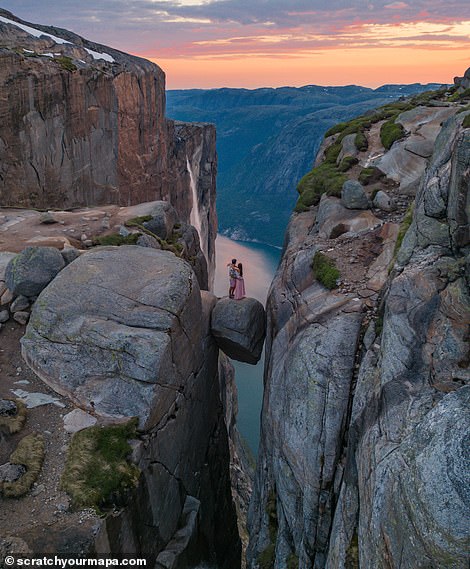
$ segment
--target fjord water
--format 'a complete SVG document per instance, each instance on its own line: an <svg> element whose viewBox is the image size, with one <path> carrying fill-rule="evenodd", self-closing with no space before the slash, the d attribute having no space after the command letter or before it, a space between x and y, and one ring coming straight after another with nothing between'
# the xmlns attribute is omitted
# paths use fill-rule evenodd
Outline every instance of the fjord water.
<svg viewBox="0 0 470 569"><path fill-rule="evenodd" d="M214 287L215 294L220 297L228 295L228 270L226 266L232 258L236 258L238 262L242 262L247 296L254 297L265 305L268 291L280 258L280 249L267 245L256 243L235 241L219 234L216 240L216 271ZM260 434L260 415L262 403L263 389L264 351L260 362L254 366L249 364L233 361L238 392L238 401L239 409L237 422L240 433L256 457Z"/></svg>

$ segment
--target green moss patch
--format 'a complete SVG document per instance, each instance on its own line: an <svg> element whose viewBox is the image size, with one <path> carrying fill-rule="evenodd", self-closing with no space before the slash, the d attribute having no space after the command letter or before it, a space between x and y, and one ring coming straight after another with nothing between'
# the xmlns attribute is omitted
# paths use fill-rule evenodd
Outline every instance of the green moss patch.
<svg viewBox="0 0 470 569"><path fill-rule="evenodd" d="M402 244L404 237L410 226L412 222L413 217L414 205L413 201L408 208L402 221L399 230L394 250L394 258L395 258Z"/></svg>
<svg viewBox="0 0 470 569"><path fill-rule="evenodd" d="M40 473L45 453L45 447L44 438L40 435L35 433L25 436L19 443L14 452L10 456L8 461L12 464L17 464L22 465L26 468L26 472L17 480L13 482L6 482L0 483L0 489L3 493L5 497L20 497L28 492Z"/></svg>
<svg viewBox="0 0 470 569"><path fill-rule="evenodd" d="M356 530L352 537L346 552L345 566L349 569L359 569L359 552L358 535Z"/></svg>
<svg viewBox="0 0 470 569"><path fill-rule="evenodd" d="M385 175L379 168L375 167L369 167L367 168L363 168L360 173L358 177L359 182L364 185L368 185L373 184L381 180Z"/></svg>
<svg viewBox="0 0 470 569"><path fill-rule="evenodd" d="M463 121L462 124L463 128L470 128L470 114L469 114L465 116Z"/></svg>
<svg viewBox="0 0 470 569"><path fill-rule="evenodd" d="M126 424L107 426L95 426L78 432L73 436L60 486L71 496L72 506L76 508L93 507L98 511L103 508L122 501L126 490L137 485L140 474L139 468L127 460L131 450L128 440L136 437L137 419L133 419Z"/></svg>
<svg viewBox="0 0 470 569"><path fill-rule="evenodd" d="M114 234L96 237L93 241L95 245L110 246L132 245L136 244L140 234L134 233L124 237L119 234Z"/></svg>
<svg viewBox="0 0 470 569"><path fill-rule="evenodd" d="M341 161L337 169L341 172L346 172L359 162L357 158L352 156L345 156Z"/></svg>
<svg viewBox="0 0 470 569"><path fill-rule="evenodd" d="M324 162L331 164L336 164L337 159L341 151L342 147L341 143L335 143L330 145L325 149L324 154Z"/></svg>
<svg viewBox="0 0 470 569"><path fill-rule="evenodd" d="M404 138L405 134L405 131L403 127L400 123L395 123L395 120L391 120L386 122L381 126L380 133L380 138L383 146L386 150L390 149L394 142Z"/></svg>
<svg viewBox="0 0 470 569"><path fill-rule="evenodd" d="M316 280L322 284L327 288L331 290L337 287L337 281L340 276L340 272L336 267L335 262L322 253L318 252L313 256L312 267Z"/></svg>
<svg viewBox="0 0 470 569"><path fill-rule="evenodd" d="M126 221L125 221L124 225L130 227L135 226L139 227L143 225L143 223L144 223L151 220L153 216L149 215L143 215L145 216L140 216L132 218Z"/></svg>
<svg viewBox="0 0 470 569"><path fill-rule="evenodd" d="M291 553L287 559L287 564L286 562L287 569L298 569L299 565L299 558L293 553Z"/></svg>
<svg viewBox="0 0 470 569"><path fill-rule="evenodd" d="M449 101L454 102L469 99L470 97L470 88L467 89L461 92L457 91L452 94L448 99Z"/></svg>
<svg viewBox="0 0 470 569"><path fill-rule="evenodd" d="M0 427L6 427L9 431L11 435L20 431L24 425L26 418L27 412L24 403L19 400L12 400L15 404L17 408L17 413L14 415L0 416Z"/></svg>
<svg viewBox="0 0 470 569"><path fill-rule="evenodd" d="M265 510L268 516L268 528L270 540L270 544L260 553L257 559L260 569L273 569L275 561L275 546L277 538L278 526L276 496L275 490L272 490L268 497Z"/></svg>
<svg viewBox="0 0 470 569"><path fill-rule="evenodd" d="M355 137L354 141L356 148L360 151L366 151L368 148L368 141L366 135L362 132L358 132Z"/></svg>
<svg viewBox="0 0 470 569"><path fill-rule="evenodd" d="M322 194L327 193L325 194L340 197L342 187L347 178L343 173L339 171L336 165L325 162L314 168L300 180L297 189L300 194L294 211L306 211L310 206L315 205L319 202Z"/></svg>
<svg viewBox="0 0 470 569"><path fill-rule="evenodd" d="M62 69L63 69L70 72L76 71L77 67L73 62L71 58L67 56L61 56L53 58L55 59L53 60L60 65Z"/></svg>

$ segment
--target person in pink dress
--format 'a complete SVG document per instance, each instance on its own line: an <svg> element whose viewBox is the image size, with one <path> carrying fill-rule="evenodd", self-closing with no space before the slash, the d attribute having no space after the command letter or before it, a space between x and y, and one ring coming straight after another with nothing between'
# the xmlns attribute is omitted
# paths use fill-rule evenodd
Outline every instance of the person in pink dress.
<svg viewBox="0 0 470 569"><path fill-rule="evenodd" d="M243 274L243 268L242 263L239 263L237 269L238 267L238 274L236 278L236 282L234 292L234 298L235 300L239 300L245 298L246 295Z"/></svg>

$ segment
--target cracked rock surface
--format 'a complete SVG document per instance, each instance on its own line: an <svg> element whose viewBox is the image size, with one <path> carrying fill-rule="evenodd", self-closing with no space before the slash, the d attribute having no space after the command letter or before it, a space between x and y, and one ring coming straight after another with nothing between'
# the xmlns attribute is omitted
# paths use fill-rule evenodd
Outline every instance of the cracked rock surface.
<svg viewBox="0 0 470 569"><path fill-rule="evenodd" d="M201 304L199 287L190 266L171 253L134 246L97 249L84 254L63 270L37 299L22 344L23 356L32 369L48 384L60 393L65 394L82 407L103 417L116 418L139 416L141 427L151 427L165 414L186 381L202 364L201 324L200 319Z"/></svg>
<svg viewBox="0 0 470 569"><path fill-rule="evenodd" d="M323 198L319 206L290 219L284 253L268 298L265 382L260 453L249 516L250 538L247 566L258 569L268 557L275 567L296 566L316 569L439 568L463 569L468 566L470 501L468 433L470 426L468 410L469 371L468 332L470 309L468 259L470 250L468 198L470 194L469 130L462 127L465 111L446 121L437 137L431 157L422 156L421 179L414 177L412 185L406 170L393 192L399 208L394 211L374 211L379 223L362 231L324 231L326 225L336 226L339 209L333 198ZM311 269L312 257L319 250L335 262L340 272L339 286L331 292L316 281ZM456 111L419 110L402 117L412 132L426 132L434 141L438 120ZM395 245L412 186L418 188L412 220L398 251ZM380 162L408 164L409 149L398 143Z"/></svg>

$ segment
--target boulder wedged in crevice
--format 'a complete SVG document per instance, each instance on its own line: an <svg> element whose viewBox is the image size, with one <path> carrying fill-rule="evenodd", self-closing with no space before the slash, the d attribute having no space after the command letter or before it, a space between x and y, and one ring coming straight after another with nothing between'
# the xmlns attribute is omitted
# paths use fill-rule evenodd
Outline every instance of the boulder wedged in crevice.
<svg viewBox="0 0 470 569"><path fill-rule="evenodd" d="M256 364L260 359L263 347L266 327L265 320L265 312L261 303L255 299L246 297L240 300L236 300L228 298L223 298L218 301L212 312L211 331L220 349L229 357L236 360L252 364Z"/></svg>

